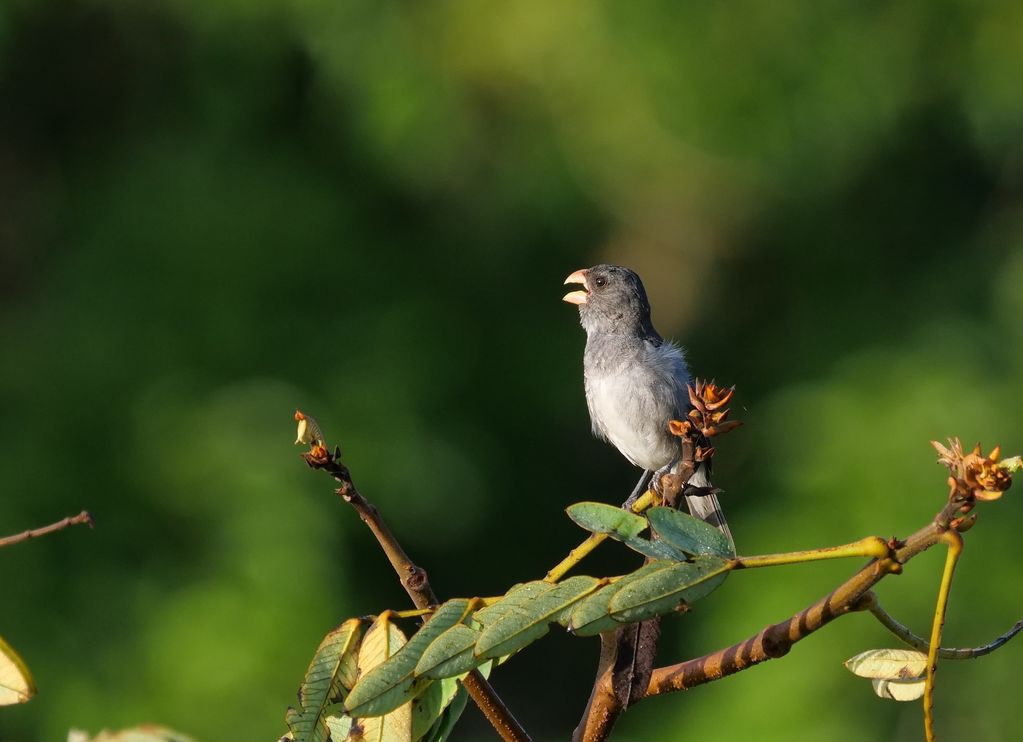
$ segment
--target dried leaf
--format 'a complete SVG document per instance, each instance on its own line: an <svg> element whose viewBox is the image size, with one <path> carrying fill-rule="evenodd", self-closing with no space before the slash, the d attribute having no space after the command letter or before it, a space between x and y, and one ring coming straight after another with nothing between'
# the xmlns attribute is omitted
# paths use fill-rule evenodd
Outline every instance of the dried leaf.
<svg viewBox="0 0 1023 742"><path fill-rule="evenodd" d="M925 679L901 681L875 678L872 683L875 694L881 698L904 702L917 700L923 696L926 683Z"/></svg>
<svg viewBox="0 0 1023 742"><path fill-rule="evenodd" d="M861 653L847 660L843 665L853 673L861 677L886 680L907 680L920 678L926 672L927 654L911 649L873 649Z"/></svg>

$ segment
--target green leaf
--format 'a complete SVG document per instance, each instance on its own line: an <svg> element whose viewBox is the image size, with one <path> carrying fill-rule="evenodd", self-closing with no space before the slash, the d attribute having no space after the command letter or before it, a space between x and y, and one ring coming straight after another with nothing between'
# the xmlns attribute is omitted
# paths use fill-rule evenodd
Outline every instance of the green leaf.
<svg viewBox="0 0 1023 742"><path fill-rule="evenodd" d="M716 528L696 518L669 507L653 507L646 513L652 529L664 542L693 556L710 555L729 558L734 556L733 547L724 534Z"/></svg>
<svg viewBox="0 0 1023 742"><path fill-rule="evenodd" d="M445 742L450 735L467 704L468 692L459 682L455 697L423 738L421 742Z"/></svg>
<svg viewBox="0 0 1023 742"><path fill-rule="evenodd" d="M27 666L14 649L0 637L0 706L24 703L31 699L37 692L32 676Z"/></svg>
<svg viewBox="0 0 1023 742"><path fill-rule="evenodd" d="M624 541L625 545L631 549L653 560L672 561L678 562L687 560L687 554L662 541L654 541L637 536Z"/></svg>
<svg viewBox="0 0 1023 742"><path fill-rule="evenodd" d="M454 677L465 673L477 666L479 662L474 653L474 648L481 633L480 630L464 624L459 624L450 628L434 640L421 656L414 671L414 675L434 679Z"/></svg>
<svg viewBox="0 0 1023 742"><path fill-rule="evenodd" d="M387 611L379 616L367 631L360 647L358 658L359 677L361 678L399 651L406 642L404 634L391 622L391 612ZM390 713L381 716L359 719L358 724L359 733L358 740L366 742L411 742L412 728L412 714L411 703L406 703Z"/></svg>
<svg viewBox="0 0 1023 742"><path fill-rule="evenodd" d="M286 717L286 722L296 742L326 742L329 732L325 719L325 709L331 704L342 700L355 681L357 669L356 660L363 632L361 619L349 619L327 634L318 647L308 668L299 692L300 709L289 708Z"/></svg>
<svg viewBox="0 0 1023 742"><path fill-rule="evenodd" d="M507 614L522 605L538 599L547 592L554 589L556 585L540 580L516 585L503 597L497 602L476 612L473 618L485 627L492 625L500 620Z"/></svg>
<svg viewBox="0 0 1023 742"><path fill-rule="evenodd" d="M628 579L635 579L669 567L673 562L652 562L641 567L630 575L603 587L581 600L573 607L567 627L570 632L578 636L591 636L617 628L623 624L610 617L609 603L612 597L626 584Z"/></svg>
<svg viewBox="0 0 1023 742"><path fill-rule="evenodd" d="M519 650L548 633L550 624L556 622L578 601L599 587L601 582L596 578L585 576L575 576L555 585L532 599L518 601L506 611L500 619L485 627L477 642L475 652L478 658L488 659L510 654Z"/></svg>
<svg viewBox="0 0 1023 742"><path fill-rule="evenodd" d="M618 540L625 541L636 536L647 528L647 519L619 507L597 502L580 502L569 506L566 510L569 517L578 525L589 532L607 534Z"/></svg>
<svg viewBox="0 0 1023 742"><path fill-rule="evenodd" d="M394 654L361 676L344 703L354 718L383 715L410 701L427 688L433 679L415 677L414 671L421 656L431 643L448 629L457 624L465 617L469 609L469 599L455 599L442 604L416 634Z"/></svg>
<svg viewBox="0 0 1023 742"><path fill-rule="evenodd" d="M710 593L724 581L729 571L729 561L719 557L703 556L696 558L693 562L669 563L666 568L653 571L645 575L634 574L621 580L624 584L611 598L608 606L610 614L615 620L629 623L639 621L674 610L682 602L690 604Z"/></svg>
<svg viewBox="0 0 1023 742"><path fill-rule="evenodd" d="M441 716L445 709L453 700L460 687L459 681L453 677L436 682L430 683L429 687L412 702L412 736L413 742L421 739L429 733L431 729Z"/></svg>

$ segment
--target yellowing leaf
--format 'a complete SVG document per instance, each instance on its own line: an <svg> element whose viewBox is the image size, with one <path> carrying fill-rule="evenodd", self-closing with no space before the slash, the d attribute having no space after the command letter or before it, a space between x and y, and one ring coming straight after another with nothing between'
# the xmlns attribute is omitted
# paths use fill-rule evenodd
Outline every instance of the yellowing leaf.
<svg viewBox="0 0 1023 742"><path fill-rule="evenodd" d="M910 680L922 677L926 671L927 655L916 650L908 649L876 649L863 652L847 660L843 665L854 674L861 677L885 680Z"/></svg>
<svg viewBox="0 0 1023 742"><path fill-rule="evenodd" d="M391 622L391 612L385 612L378 617L367 631L361 644L357 663L360 678L396 653L407 641L402 631ZM350 739L371 742L412 742L412 706L410 701L384 716L358 719L351 732Z"/></svg>
<svg viewBox="0 0 1023 742"><path fill-rule="evenodd" d="M383 715L405 704L426 690L432 681L430 678L417 677L414 672L418 661L432 642L461 621L469 611L470 601L463 599L456 599L440 605L432 616L409 641L389 658L369 671L362 674L345 701L345 706L353 717L367 717Z"/></svg>
<svg viewBox="0 0 1023 742"><path fill-rule="evenodd" d="M334 738L326 719L326 711L329 706L343 699L354 684L356 672L356 659L363 629L360 619L350 619L328 633L319 646L308 668L298 695L300 707L287 709L286 722L296 742L326 742L328 734Z"/></svg>
<svg viewBox="0 0 1023 742"><path fill-rule="evenodd" d="M922 697L925 691L926 679L908 680L904 681L873 678L872 683L874 691L878 697L897 701L913 701Z"/></svg>
<svg viewBox="0 0 1023 742"><path fill-rule="evenodd" d="M24 703L31 699L37 691L31 674L24 662L16 652L0 637L0 705L10 705Z"/></svg>

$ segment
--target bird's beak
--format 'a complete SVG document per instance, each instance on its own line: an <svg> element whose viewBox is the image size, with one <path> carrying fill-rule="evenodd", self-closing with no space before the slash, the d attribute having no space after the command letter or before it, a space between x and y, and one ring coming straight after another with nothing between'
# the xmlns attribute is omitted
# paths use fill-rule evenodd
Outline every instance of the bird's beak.
<svg viewBox="0 0 1023 742"><path fill-rule="evenodd" d="M581 284L584 288L584 290L570 292L563 297L563 301L579 305L587 303L588 294L586 290L587 286L586 279L588 271L583 268L572 273L565 279L564 284Z"/></svg>

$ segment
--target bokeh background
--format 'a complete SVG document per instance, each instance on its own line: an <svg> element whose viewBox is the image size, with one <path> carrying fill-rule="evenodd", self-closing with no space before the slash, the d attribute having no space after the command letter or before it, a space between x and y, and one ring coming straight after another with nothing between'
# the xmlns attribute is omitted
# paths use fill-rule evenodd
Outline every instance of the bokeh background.
<svg viewBox="0 0 1023 742"><path fill-rule="evenodd" d="M295 407L315 415L442 596L488 595L542 574L582 535L561 512L573 500L623 500L637 475L618 454L590 437L581 386L582 332L560 284L571 270L606 260L631 265L646 279L660 331L686 345L694 372L738 387L736 411L747 425L719 443L718 478L740 548L749 554L911 532L939 509L946 487L927 440L953 434L1020 452L1023 385L1023 94L1023 6L1017 3L740 2L430 2L5 0L0 16L0 532L13 533L89 508L98 523L0 552L0 631L34 669L41 693L28 705L0 710L2 742L62 741L72 725L92 731L158 721L205 740L273 740L320 637L342 619L408 603L369 534L293 447ZM644 703L621 719L617 740L921 738L920 707L880 701L839 663L863 649L896 644L866 616L850 616L798 646L790 656L718 684ZM803 607L856 567L846 562L736 575L692 614L669 623L662 649L666 663L717 649ZM966 646L991 640L1022 614L1018 496L982 508L954 589L946 643ZM598 644L555 632L496 673L494 683L538 740L567 739L588 695ZM1018 711L998 698L1017 684L1022 644L975 662L942 666L937 723L945 739L1018 740ZM934 552L880 588L883 603L919 632L928 627L943 556ZM587 566L593 573L620 573L638 558L612 546ZM493 739L476 709L468 708L455 740Z"/></svg>

